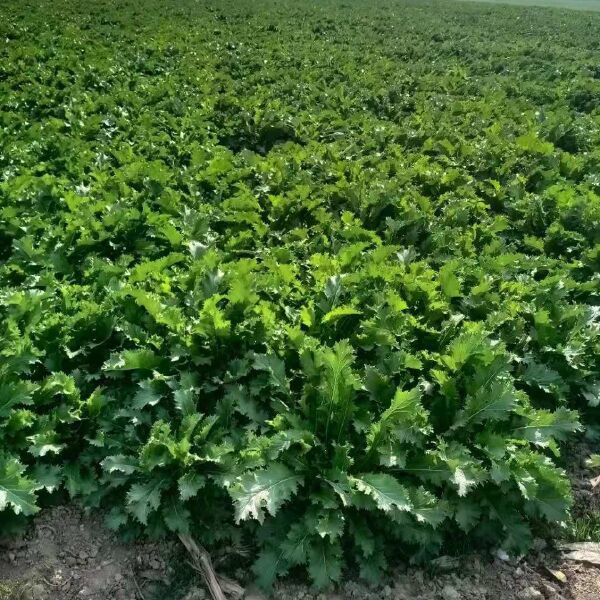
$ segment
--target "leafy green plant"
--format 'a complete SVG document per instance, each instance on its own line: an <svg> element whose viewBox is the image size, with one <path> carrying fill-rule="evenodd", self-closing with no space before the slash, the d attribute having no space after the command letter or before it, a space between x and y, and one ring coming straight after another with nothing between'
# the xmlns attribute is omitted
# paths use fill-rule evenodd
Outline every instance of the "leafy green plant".
<svg viewBox="0 0 600 600"><path fill-rule="evenodd" d="M291 566L306 565L316 586L328 585L341 577L344 553L350 547L364 577L375 581L386 566L386 544L404 548L413 561L438 553L446 537L467 532L475 536L493 531L505 549L516 552L526 549L531 536L525 519L515 517L514 506L523 505L519 513L554 520L562 520L568 505L569 491L561 473L536 449L550 445L578 427L575 415L566 410L553 412L532 409L525 395L517 391L507 369L504 348L493 344L479 328L456 337L449 354L440 355L445 384L455 386L465 400L450 408L441 393L424 384L407 389L382 386L385 370L390 382L401 373L389 373L390 354L368 370L363 379L354 369L356 358L347 340L328 348L320 347L314 338L302 337L298 350L304 382L297 410L291 411L283 396L275 402L276 415L260 438L252 434L240 460L249 467L229 485L238 521L253 519L261 523L270 515L262 553L254 568L261 582L267 586L277 574L286 573ZM440 400L446 404L443 425L430 414ZM273 378L273 394L288 388Z"/></svg>
<svg viewBox="0 0 600 600"><path fill-rule="evenodd" d="M0 26L0 175L0 528L3 533L20 526L53 495L105 510L109 526L127 536L191 533L205 544L249 542L259 549L254 571L264 587L281 575L303 568L320 588L337 582L350 564L366 579L376 580L392 560L423 561L460 543L525 553L533 534L566 519L571 497L565 474L554 465L562 442L584 425L597 425L600 408L600 214L598 76L593 59L600 33L599 17L503 7L412 2L323 2L316 6L289 1L149 3L142 15L134 2L9 2Z"/></svg>

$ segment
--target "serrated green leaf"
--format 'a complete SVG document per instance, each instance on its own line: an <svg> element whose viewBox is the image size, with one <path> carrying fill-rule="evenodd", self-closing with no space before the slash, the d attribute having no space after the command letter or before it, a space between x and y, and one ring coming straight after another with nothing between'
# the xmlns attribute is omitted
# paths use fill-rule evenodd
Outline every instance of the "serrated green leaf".
<svg viewBox="0 0 600 600"><path fill-rule="evenodd" d="M410 498L407 491L393 476L383 473L366 473L350 479L355 488L373 499L380 510L388 512L395 508L401 511L411 510Z"/></svg>
<svg viewBox="0 0 600 600"><path fill-rule="evenodd" d="M341 574L341 561L342 551L339 544L323 540L312 543L308 552L308 571L314 585L320 589L325 588L340 580Z"/></svg>
<svg viewBox="0 0 600 600"><path fill-rule="evenodd" d="M595 408L600 405L600 382L589 385L581 393L588 403L590 407Z"/></svg>
<svg viewBox="0 0 600 600"><path fill-rule="evenodd" d="M121 527L127 524L128 520L127 514L119 508L113 508L106 514L105 519L105 523L109 530L117 531Z"/></svg>
<svg viewBox="0 0 600 600"><path fill-rule="evenodd" d="M343 290L344 290L342 282L343 277L339 275L336 275L329 278L325 286L324 293L328 301L327 304L327 311L331 311L337 304L343 294Z"/></svg>
<svg viewBox="0 0 600 600"><path fill-rule="evenodd" d="M270 381L274 388L280 391L286 395L290 394L289 385L285 371L285 364L280 358L273 354L265 355L254 354L254 369L265 371L269 374Z"/></svg>
<svg viewBox="0 0 600 600"><path fill-rule="evenodd" d="M133 457L122 455L115 455L111 456L108 456L99 463L107 473L120 472L129 475L137 471L138 461Z"/></svg>
<svg viewBox="0 0 600 600"><path fill-rule="evenodd" d="M362 314L361 311L355 309L349 306L340 306L342 307L337 307L331 310L324 315L321 321L322 324L327 324L336 322L339 320L349 316L358 316Z"/></svg>
<svg viewBox="0 0 600 600"><path fill-rule="evenodd" d="M161 501L161 494L166 482L164 479L155 479L145 483L132 484L127 494L127 511L136 517L139 522L143 524L147 524L149 514L159 508Z"/></svg>
<svg viewBox="0 0 600 600"><path fill-rule="evenodd" d="M482 514L482 510L480 505L466 500L461 500L456 507L454 514L454 518L462 530L466 532L470 531L478 522Z"/></svg>
<svg viewBox="0 0 600 600"><path fill-rule="evenodd" d="M242 475L229 490L235 506L236 522L253 518L262 523L264 519L264 508L270 515L275 515L280 507L295 494L303 479L301 475L296 475L281 463L272 463L267 468Z"/></svg>
<svg viewBox="0 0 600 600"><path fill-rule="evenodd" d="M281 556L279 562L283 559L291 565L305 565L308 559L308 554L310 542L314 536L314 532L307 522L304 520L298 523L294 523L281 545Z"/></svg>
<svg viewBox="0 0 600 600"><path fill-rule="evenodd" d="M145 349L139 349L137 350L126 350L118 354L111 355L110 359L102 366L105 371L118 371L141 370L152 370L159 366L160 362L160 358L151 350Z"/></svg>
<svg viewBox="0 0 600 600"><path fill-rule="evenodd" d="M163 518L168 529L174 533L189 534L190 528L191 514L189 510L182 506L180 502L174 501L165 506L162 512Z"/></svg>
<svg viewBox="0 0 600 600"><path fill-rule="evenodd" d="M64 485L72 499L79 496L85 497L97 491L98 485L98 481L93 472L93 474L86 468L80 464L74 463L63 465Z"/></svg>
<svg viewBox="0 0 600 600"><path fill-rule="evenodd" d="M560 388L564 387L564 382L559 373L544 365L532 360L528 362L527 367L523 375L524 380L531 385L536 386L545 391L551 393L556 388Z"/></svg>
<svg viewBox="0 0 600 600"><path fill-rule="evenodd" d="M332 540L338 537L341 537L344 531L345 521L343 514L339 511L327 511L319 517L316 529L317 533L323 538L327 536Z"/></svg>
<svg viewBox="0 0 600 600"><path fill-rule="evenodd" d="M142 381L138 384L139 388L133 399L133 409L140 410L148 406L154 406L159 403L163 395L158 386L158 382L151 379L147 379Z"/></svg>
<svg viewBox="0 0 600 600"><path fill-rule="evenodd" d="M179 492L181 500L185 501L196 496L197 492L206 485L206 477L197 473L189 472L179 478L178 483Z"/></svg>
<svg viewBox="0 0 600 600"><path fill-rule="evenodd" d="M65 448L65 444L59 443L59 436L57 432L53 431L43 431L27 438L30 443L28 450L33 457L43 457L50 453L51 454L58 454Z"/></svg>
<svg viewBox="0 0 600 600"><path fill-rule="evenodd" d="M456 427L476 424L485 421L502 421L506 420L510 417L512 409L517 405L518 401L517 393L512 382L509 378L500 378L493 382L488 386L480 388L475 394L468 396L464 409L458 413L455 422Z"/></svg>
<svg viewBox="0 0 600 600"><path fill-rule="evenodd" d="M479 328L477 329L469 329L465 331L451 343L448 349L448 353L440 357L443 364L452 371L458 371L468 362L479 358L487 352L489 352L489 341L484 331Z"/></svg>
<svg viewBox="0 0 600 600"><path fill-rule="evenodd" d="M19 405L27 405L32 403L31 393L35 387L24 382L18 381L16 382L10 382L0 383L0 419L8 416L12 408Z"/></svg>
<svg viewBox="0 0 600 600"><path fill-rule="evenodd" d="M455 273L456 269L456 265L453 263L449 263L440 269L439 275L441 290L447 298L461 297L460 283Z"/></svg>
<svg viewBox="0 0 600 600"><path fill-rule="evenodd" d="M32 469L31 473L33 478L39 487L51 493L57 490L61 486L62 480L62 474L60 466L38 464Z"/></svg>
<svg viewBox="0 0 600 600"><path fill-rule="evenodd" d="M476 486L478 482L477 478L471 476L471 473L460 468L456 468L453 475L452 480L456 486L458 491L458 495L462 497L466 495L472 487Z"/></svg>
<svg viewBox="0 0 600 600"><path fill-rule="evenodd" d="M421 487L419 488L411 488L409 492L411 504L411 512L419 522L426 523L434 528L438 527L451 513L447 503L437 498L430 492Z"/></svg>
<svg viewBox="0 0 600 600"><path fill-rule="evenodd" d="M373 585L377 585L382 580L387 566L387 562L383 553L379 553L367 559L363 559L359 560L359 574L361 579L366 581Z"/></svg>
<svg viewBox="0 0 600 600"><path fill-rule="evenodd" d="M194 388L180 388L174 391L174 400L177 410L185 417L196 413L196 393Z"/></svg>
<svg viewBox="0 0 600 600"><path fill-rule="evenodd" d="M8 508L12 510L17 515L21 514L28 516L35 514L39 509L36 504L37 499L35 494L36 486L35 482L27 478L24 474L25 468L16 459L0 455L0 512Z"/></svg>
<svg viewBox="0 0 600 600"><path fill-rule="evenodd" d="M515 430L515 435L542 447L547 447L551 440L565 441L571 433L579 430L581 426L578 418L578 414L574 411L561 407L555 411L551 411L542 409L529 411L526 416L528 420L527 424Z"/></svg>
<svg viewBox="0 0 600 600"><path fill-rule="evenodd" d="M153 319L158 323L165 325L171 329L177 331L182 331L185 326L185 319L183 313L178 307L165 305L161 302L161 298L156 294L133 288L129 288L125 293L129 296L133 297L138 305L144 308ZM144 363L148 360L144 358ZM136 367L139 368L148 368L146 367Z"/></svg>
<svg viewBox="0 0 600 600"><path fill-rule="evenodd" d="M278 574L281 574L285 565L282 564L281 553L270 548L268 549L263 549L259 552L258 557L252 566L252 570L260 587L266 590L270 589Z"/></svg>
<svg viewBox="0 0 600 600"><path fill-rule="evenodd" d="M351 531L354 538L354 542L361 551L363 557L368 558L372 556L375 550L375 536L363 518L358 518L351 521Z"/></svg>
<svg viewBox="0 0 600 600"><path fill-rule="evenodd" d="M428 428L428 416L420 402L421 395L418 387L410 390L397 390L389 407L382 414L378 421L371 425L367 438L370 450L379 450L383 444L392 441L409 441L414 442L420 434L426 433Z"/></svg>

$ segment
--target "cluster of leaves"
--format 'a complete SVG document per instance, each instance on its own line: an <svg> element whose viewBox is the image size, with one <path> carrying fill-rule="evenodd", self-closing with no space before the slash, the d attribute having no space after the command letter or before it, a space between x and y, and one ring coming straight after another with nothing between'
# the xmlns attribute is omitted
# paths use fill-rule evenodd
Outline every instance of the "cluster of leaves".
<svg viewBox="0 0 600 600"><path fill-rule="evenodd" d="M562 523L571 503L568 482L554 463L561 442L580 427L578 410L593 426L600 402L600 15L457 4L324 2L317 6L289 1L171 2L60 1L7 1L0 31L0 189L0 530L33 513L48 494L67 493L92 507L107 507L107 524L129 535L192 532L206 543L249 540L261 549L254 569L262 584L301 566L320 587L339 580L345 563L355 562L366 579L377 579L390 556L423 561L457 539L523 553L540 523Z"/></svg>

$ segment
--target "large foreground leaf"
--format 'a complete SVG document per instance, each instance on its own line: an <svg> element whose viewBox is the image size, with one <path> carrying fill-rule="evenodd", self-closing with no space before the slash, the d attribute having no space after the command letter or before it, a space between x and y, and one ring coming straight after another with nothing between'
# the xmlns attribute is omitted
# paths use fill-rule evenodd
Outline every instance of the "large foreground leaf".
<svg viewBox="0 0 600 600"><path fill-rule="evenodd" d="M247 519L253 518L262 523L264 519L264 508L270 515L275 515L282 504L295 494L302 480L302 476L295 474L285 466L279 463L273 463L265 469L244 474L239 479L229 490L234 503L237 522Z"/></svg>

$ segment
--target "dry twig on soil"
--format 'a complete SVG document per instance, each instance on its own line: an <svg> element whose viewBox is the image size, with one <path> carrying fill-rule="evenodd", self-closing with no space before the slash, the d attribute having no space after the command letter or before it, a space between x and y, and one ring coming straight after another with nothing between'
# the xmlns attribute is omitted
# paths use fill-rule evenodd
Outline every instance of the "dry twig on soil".
<svg viewBox="0 0 600 600"><path fill-rule="evenodd" d="M240 598L244 594L244 589L234 581L223 576L219 576L215 573L209 553L203 547L198 544L189 535L181 534L178 536L192 558L191 566L201 574L205 583L209 590L213 600L227 600L226 594L235 599Z"/></svg>

